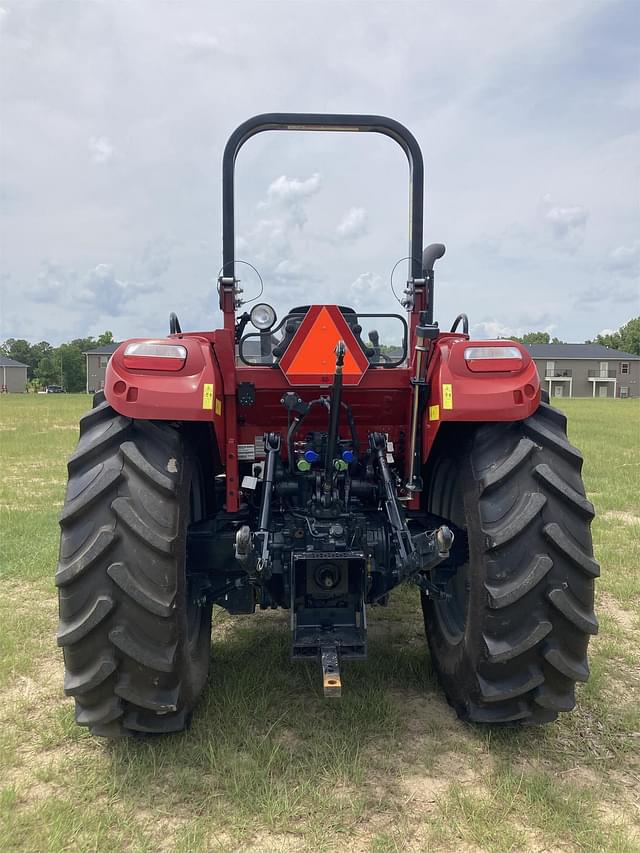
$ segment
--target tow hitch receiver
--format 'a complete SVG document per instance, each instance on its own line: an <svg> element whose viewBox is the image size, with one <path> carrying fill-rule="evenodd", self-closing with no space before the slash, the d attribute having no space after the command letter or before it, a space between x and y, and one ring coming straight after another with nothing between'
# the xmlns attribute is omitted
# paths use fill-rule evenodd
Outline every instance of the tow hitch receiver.
<svg viewBox="0 0 640 853"><path fill-rule="evenodd" d="M338 652L335 645L321 646L321 660L323 676L323 685L325 698L341 698L341 680L339 668Z"/></svg>

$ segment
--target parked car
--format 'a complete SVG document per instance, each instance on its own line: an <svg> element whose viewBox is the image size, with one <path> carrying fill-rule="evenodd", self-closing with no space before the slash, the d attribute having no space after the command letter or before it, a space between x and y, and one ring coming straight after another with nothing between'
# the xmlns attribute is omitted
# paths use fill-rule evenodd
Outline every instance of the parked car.
<svg viewBox="0 0 640 853"><path fill-rule="evenodd" d="M59 385L47 385L45 393L51 394L52 393L65 393L65 389L61 386Z"/></svg>

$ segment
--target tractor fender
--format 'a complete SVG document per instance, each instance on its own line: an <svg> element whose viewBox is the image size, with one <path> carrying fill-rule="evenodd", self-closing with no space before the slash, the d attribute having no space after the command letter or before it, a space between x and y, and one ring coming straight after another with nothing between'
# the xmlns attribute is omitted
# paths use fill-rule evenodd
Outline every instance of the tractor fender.
<svg viewBox="0 0 640 853"><path fill-rule="evenodd" d="M422 457L426 461L441 425L449 423L517 421L525 419L534 413L540 404L540 380L536 366L526 348L515 342L502 340L470 340L454 334L442 334L434 342L426 378L430 391L424 414ZM484 359L480 362L465 360L465 351L473 347L516 347L521 358L507 359Z"/></svg>
<svg viewBox="0 0 640 853"><path fill-rule="evenodd" d="M216 360L211 340L201 335L182 335L156 339L131 339L121 344L111 358L106 369L104 393L107 400L113 409L124 416L143 420L189 421L204 421L213 423L220 447L224 436L223 421L223 385L221 372ZM154 369L139 369L125 363L125 352L128 344L139 343L180 345L186 348L186 359L179 370Z"/></svg>

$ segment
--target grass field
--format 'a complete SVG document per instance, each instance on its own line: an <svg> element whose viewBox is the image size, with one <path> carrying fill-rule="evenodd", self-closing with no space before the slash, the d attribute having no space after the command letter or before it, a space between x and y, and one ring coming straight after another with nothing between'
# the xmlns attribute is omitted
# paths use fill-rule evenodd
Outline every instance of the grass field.
<svg viewBox="0 0 640 853"><path fill-rule="evenodd" d="M57 557L58 517L66 480L65 460L76 440L78 416L89 406L85 395L0 398L0 757L0 851L18 851L341 851L603 850L640 851L640 407L637 400L564 400L572 440L584 451L586 488L598 511L592 532L603 572L596 592L601 630L590 646L591 680L578 690L578 710L544 729L498 730L461 724L446 703L431 670L415 593L401 589L389 608L370 611L370 661L343 667L343 700L333 704L322 700L317 667L289 663L287 615L270 613L231 618L216 608L210 684L189 732L162 740L112 742L91 738L73 722L73 702L62 694L62 658L54 639L57 618L53 574Z"/></svg>

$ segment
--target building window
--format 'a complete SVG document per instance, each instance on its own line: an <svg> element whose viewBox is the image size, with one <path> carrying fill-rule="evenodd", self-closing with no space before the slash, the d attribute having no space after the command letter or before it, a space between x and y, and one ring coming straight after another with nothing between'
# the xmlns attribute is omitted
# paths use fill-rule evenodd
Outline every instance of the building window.
<svg viewBox="0 0 640 853"><path fill-rule="evenodd" d="M621 374L629 374L630 370L630 367L628 362L622 362L621 365Z"/></svg>
<svg viewBox="0 0 640 853"><path fill-rule="evenodd" d="M555 361L547 361L546 364L546 371L545 375L548 377L553 377L555 374Z"/></svg>
<svg viewBox="0 0 640 853"><path fill-rule="evenodd" d="M628 398L629 394L629 390L628 386L621 386L620 391L620 397L623 398Z"/></svg>
<svg viewBox="0 0 640 853"><path fill-rule="evenodd" d="M105 355L100 355L99 360L99 364L100 368L106 368L107 365L109 360L109 356Z"/></svg>

